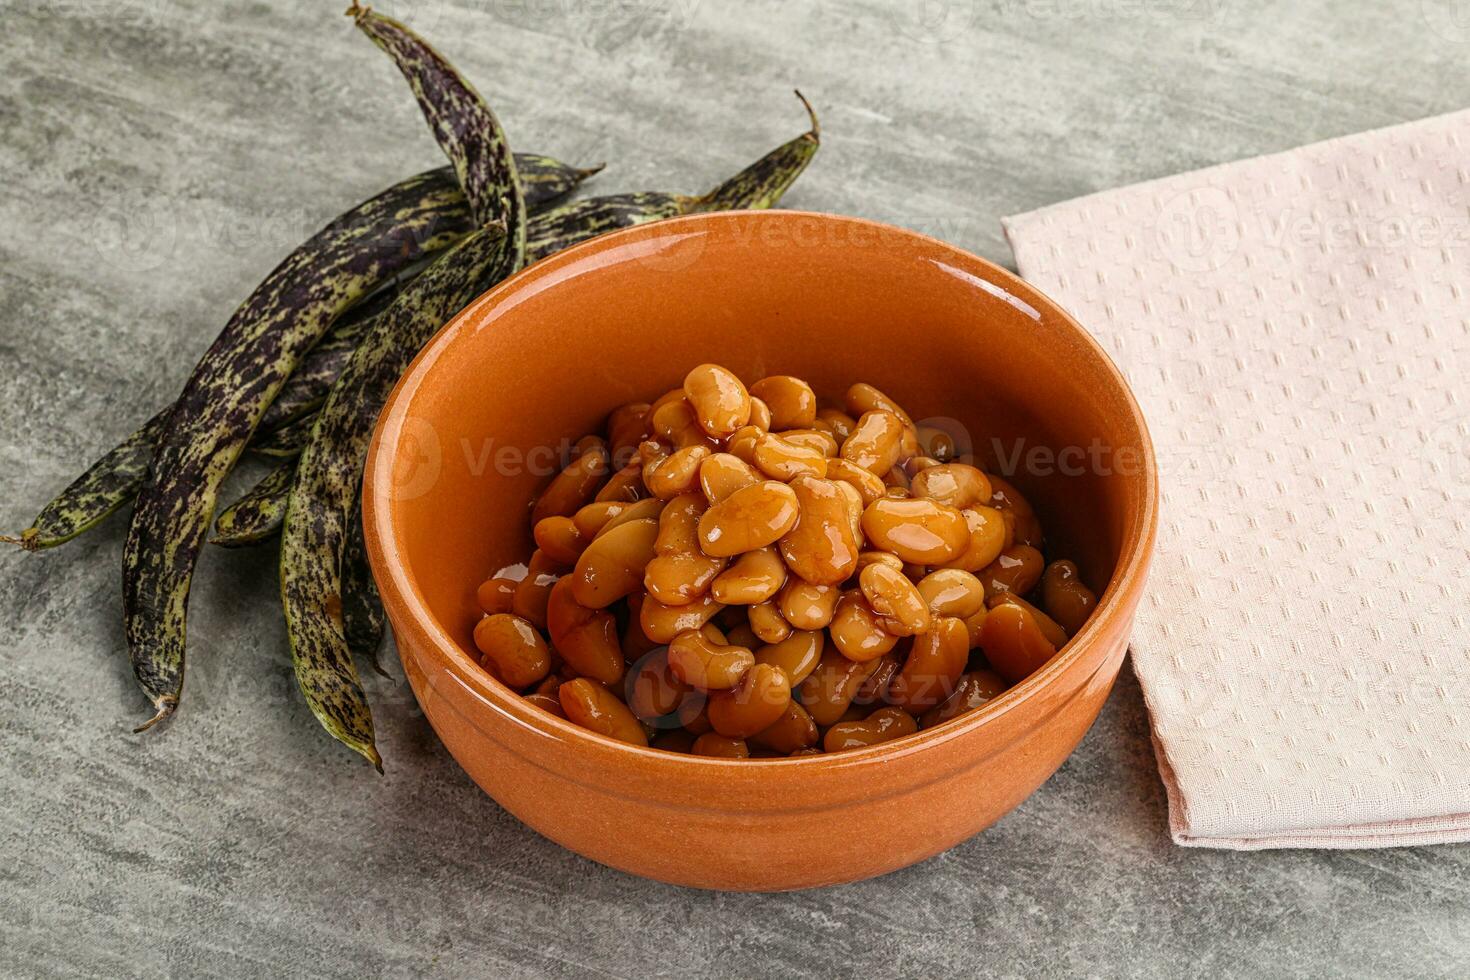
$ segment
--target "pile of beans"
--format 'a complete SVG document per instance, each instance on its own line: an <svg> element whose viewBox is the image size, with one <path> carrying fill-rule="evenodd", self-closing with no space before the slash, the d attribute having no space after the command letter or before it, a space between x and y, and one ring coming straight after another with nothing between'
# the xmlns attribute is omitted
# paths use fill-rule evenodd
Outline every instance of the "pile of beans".
<svg viewBox="0 0 1470 980"><path fill-rule="evenodd" d="M903 737L981 706L1044 665L1082 625L1097 602L1071 561L1044 562L1042 525L1030 505L1008 482L954 458L954 441L942 431L916 425L902 408L870 384L855 384L846 392L843 409L820 406L811 386L793 376L766 377L747 388L731 371L706 363L654 403L624 405L610 414L604 435L588 435L532 507L535 550L528 563L503 569L478 587L482 618L473 634L485 670L542 709L615 739L667 750L733 758L763 758L859 748Z"/></svg>

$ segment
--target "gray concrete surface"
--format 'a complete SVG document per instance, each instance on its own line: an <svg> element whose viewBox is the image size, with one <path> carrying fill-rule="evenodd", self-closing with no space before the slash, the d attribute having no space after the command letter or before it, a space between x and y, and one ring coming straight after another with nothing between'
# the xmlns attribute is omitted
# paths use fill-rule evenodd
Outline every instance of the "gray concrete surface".
<svg viewBox="0 0 1470 980"><path fill-rule="evenodd" d="M125 521L47 555L0 554L0 752L0 973L11 975L693 976L698 975L1465 975L1470 969L1470 848L1235 854L1173 848L1137 685L1127 673L1096 729L1054 779L992 831L918 867L860 885L778 897L696 893L649 883L594 865L536 837L479 792L447 757L396 678L372 683L388 774L378 779L322 734L293 690L268 551L208 555L194 589L187 698L170 729L145 738L127 732L146 712L129 676L120 629L118 557ZM999 216L1102 188L1467 106L1470 100L1470 11L1457 1L999 0L723 3L715 0L392 0L382 4L425 29L495 103L517 146L611 163L598 188L698 190L803 124L789 90L799 85L822 110L826 146L788 203L916 226L1007 263ZM289 247L330 215L394 178L437 162L436 151L393 69L339 15L343 0L0 0L0 523L18 527L79 468L169 397L235 304Z"/></svg>

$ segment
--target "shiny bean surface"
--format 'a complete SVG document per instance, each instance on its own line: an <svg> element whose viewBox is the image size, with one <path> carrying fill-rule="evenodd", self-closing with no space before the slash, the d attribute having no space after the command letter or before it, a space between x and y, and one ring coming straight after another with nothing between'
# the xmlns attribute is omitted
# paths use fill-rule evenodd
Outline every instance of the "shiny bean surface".
<svg viewBox="0 0 1470 980"><path fill-rule="evenodd" d="M721 690L734 687L755 662L755 656L747 649L713 642L700 630L687 630L678 634L668 648L668 662L673 675L685 683L705 691Z"/></svg>
<svg viewBox="0 0 1470 980"><path fill-rule="evenodd" d="M844 581L855 572L861 547L860 528L853 525L850 500L840 484L829 480L803 476L792 480L789 485L797 500L799 515L796 525L779 540L779 549L784 562L796 576L813 585L835 585Z"/></svg>
<svg viewBox="0 0 1470 980"><path fill-rule="evenodd" d="M533 529L533 537L538 548L554 561L566 565L574 565L589 540L578 529L572 518L564 516L550 516L536 523Z"/></svg>
<svg viewBox="0 0 1470 980"><path fill-rule="evenodd" d="M705 364L692 369L684 379L684 393L693 410L696 422L707 435L719 438L727 436L750 421L751 403L749 392L738 377L725 368L712 364Z"/></svg>
<svg viewBox="0 0 1470 980"><path fill-rule="evenodd" d="M756 397L751 397L751 410L749 424L762 431L770 431L772 418L771 411L764 401Z"/></svg>
<svg viewBox="0 0 1470 980"><path fill-rule="evenodd" d="M844 721L832 725L824 736L823 745L826 752L838 752L868 747L909 735L918 731L918 725L913 716L897 707L880 708L861 721Z"/></svg>
<svg viewBox="0 0 1470 980"><path fill-rule="evenodd" d="M908 413L892 399L871 384L857 383L847 389L845 401L848 412L857 418L869 411L885 411L896 416L907 426L912 426L912 420Z"/></svg>
<svg viewBox="0 0 1470 980"><path fill-rule="evenodd" d="M962 511L971 537L964 550L955 558L943 564L943 567L954 568L974 573L979 571L994 561L1008 544L1007 537L1007 525L1001 512L984 505L976 505Z"/></svg>
<svg viewBox="0 0 1470 980"><path fill-rule="evenodd" d="M979 669L962 675L953 694L941 704L924 712L920 719L921 728L927 729L980 707L1004 693L1009 686L1003 677L989 669Z"/></svg>
<svg viewBox="0 0 1470 980"><path fill-rule="evenodd" d="M630 460L614 473L596 494L593 501L635 501L647 495L642 472L642 462L636 447L628 453Z"/></svg>
<svg viewBox="0 0 1470 980"><path fill-rule="evenodd" d="M1012 524L1014 531L1014 542L1038 549L1042 546L1042 528L1031 504L1016 487L1001 477L992 474L988 477L992 485L991 506L1009 512L1012 516Z"/></svg>
<svg viewBox="0 0 1470 980"><path fill-rule="evenodd" d="M644 442L640 447L640 454L643 460L643 478L645 486L653 496L665 500L700 489L700 471L702 464L712 453L705 445L691 445L663 456L660 444L653 442Z"/></svg>
<svg viewBox="0 0 1470 980"><path fill-rule="evenodd" d="M857 491L864 506L871 503L884 495L886 488L880 477L848 460L839 458L827 460L825 475L828 480L838 480L850 485Z"/></svg>
<svg viewBox="0 0 1470 980"><path fill-rule="evenodd" d="M610 521L632 505L632 501L624 500L610 500L606 501L595 501L580 508L571 518L573 525L581 536L589 539L594 536Z"/></svg>
<svg viewBox="0 0 1470 980"><path fill-rule="evenodd" d="M749 668L734 687L713 692L709 698L708 715L714 731L731 738L747 738L760 732L776 722L785 712L791 698L790 682L784 672L775 666L757 663Z"/></svg>
<svg viewBox="0 0 1470 980"><path fill-rule="evenodd" d="M960 620L950 617L942 617L935 620L934 629L914 637L908 658L888 689L888 698L890 702L917 712L922 712L941 703L954 693L957 683L967 664L970 650L968 631Z"/></svg>
<svg viewBox="0 0 1470 980"><path fill-rule="evenodd" d="M931 624L931 611L925 598L907 576L884 563L876 563L864 568L859 578L862 594L874 614L882 620L885 630L897 636L910 636L927 631Z"/></svg>
<svg viewBox="0 0 1470 980"><path fill-rule="evenodd" d="M559 581L551 591L546 609L547 629L557 653L577 674L608 684L617 683L624 674L625 660L615 617L605 610L587 608L575 599L574 581L568 578Z"/></svg>
<svg viewBox="0 0 1470 980"><path fill-rule="evenodd" d="M780 431L778 436L788 443L820 452L827 459L835 458L838 454L840 444L831 433L818 429L790 429Z"/></svg>
<svg viewBox="0 0 1470 980"><path fill-rule="evenodd" d="M745 740L729 738L709 731L695 739L690 751L695 755L722 758L745 759L751 756Z"/></svg>
<svg viewBox="0 0 1470 980"><path fill-rule="evenodd" d="M518 689L525 688L543 679L550 672L551 660L547 645L532 623L512 614L502 613L485 617L475 627L473 638L476 646L485 657L493 661L500 677L508 686Z"/></svg>
<svg viewBox="0 0 1470 980"><path fill-rule="evenodd" d="M666 605L682 605L691 602L708 591L714 579L724 568L726 559L706 556L699 547L697 524L707 508L707 503L702 493L695 492L678 496L669 501L662 511L654 547L656 556L645 567L644 586L649 596Z"/></svg>
<svg viewBox="0 0 1470 980"><path fill-rule="evenodd" d="M556 694L535 693L525 695L526 701L547 712L561 718L567 717Z"/></svg>
<svg viewBox="0 0 1470 980"><path fill-rule="evenodd" d="M890 552L870 549L860 553L857 569L858 575L870 565L875 564L882 564L902 573L905 567L904 561Z"/></svg>
<svg viewBox="0 0 1470 980"><path fill-rule="evenodd" d="M939 569L925 576L917 583L916 590L927 608L933 615L954 617L962 619L973 615L985 607L986 593L981 581L973 574L956 569Z"/></svg>
<svg viewBox="0 0 1470 980"><path fill-rule="evenodd" d="M674 674L669 662L668 649L657 650L638 661L631 670L627 702L629 708L639 718L646 721L673 714L694 689Z"/></svg>
<svg viewBox="0 0 1470 980"><path fill-rule="evenodd" d="M1063 627L1040 609L1013 593L1006 592L996 595L987 604L992 609L1003 603L1017 605L1028 613L1043 635L1052 646L1059 650L1067 643L1068 635Z"/></svg>
<svg viewBox="0 0 1470 980"><path fill-rule="evenodd" d="M1045 570L1041 582L1042 601L1048 613L1071 635L1075 635L1081 628L1097 604L1097 597L1081 580L1076 564L1069 560L1053 561Z"/></svg>
<svg viewBox="0 0 1470 980"><path fill-rule="evenodd" d="M861 662L850 660L834 647L825 650L817 667L799 687L799 694L803 705L817 724L824 727L837 722L848 709L863 683L879 666L880 660Z"/></svg>
<svg viewBox="0 0 1470 980"><path fill-rule="evenodd" d="M754 654L757 663L770 665L782 671L792 688L799 685L809 676L819 663L824 649L824 632L817 631L793 631L783 640L761 646Z"/></svg>
<svg viewBox="0 0 1470 980"><path fill-rule="evenodd" d="M827 459L821 450L793 442L776 433L765 433L755 443L753 461L756 468L772 480L789 481L801 476L824 476L826 471Z"/></svg>
<svg viewBox="0 0 1470 980"><path fill-rule="evenodd" d="M760 472L740 458L730 453L716 453L701 461L699 477L701 488L708 502L712 504L721 502L740 489L761 482L764 478Z"/></svg>
<svg viewBox="0 0 1470 980"><path fill-rule="evenodd" d="M839 446L848 438L857 425L856 419L841 410L829 408L817 410L815 424L819 427L824 427L833 435Z"/></svg>
<svg viewBox="0 0 1470 980"><path fill-rule="evenodd" d="M842 594L829 627L829 633L838 650L851 661L864 662L883 656L895 647L900 638L886 629L881 619L871 607L860 591L850 590ZM871 567L880 568L885 566L876 565Z"/></svg>
<svg viewBox="0 0 1470 980"><path fill-rule="evenodd" d="M659 528L659 521L647 519L621 524L594 538L581 553L571 576L573 595L578 603L589 608L603 608L639 589L642 585L646 566L655 556L654 548Z"/></svg>
<svg viewBox="0 0 1470 980"><path fill-rule="evenodd" d="M1021 595L1029 593L1038 583L1044 570L1044 558L1038 550L1028 545L1016 544L1006 549L989 565L978 574L988 596L1009 592Z"/></svg>
<svg viewBox="0 0 1470 980"><path fill-rule="evenodd" d="M787 704L781 715L772 724L749 738L748 742L788 755L799 750L809 748L817 743L819 734L816 724L803 706L793 699L788 698Z"/></svg>
<svg viewBox="0 0 1470 980"><path fill-rule="evenodd" d="M773 598L750 606L748 613L748 622L753 632L765 643L771 644L781 642L791 635L792 627L782 614L777 600Z"/></svg>
<svg viewBox="0 0 1470 980"><path fill-rule="evenodd" d="M765 431L753 425L748 425L739 429L725 441L725 451L735 456L748 464L753 464L755 456L755 448L760 439L765 435Z"/></svg>
<svg viewBox="0 0 1470 980"><path fill-rule="evenodd" d="M962 619L968 632L970 645L973 650L980 645L984 622L988 615L988 609L982 608L975 613Z"/></svg>
<svg viewBox="0 0 1470 980"><path fill-rule="evenodd" d="M896 465L900 458L903 424L897 416L885 411L872 411L864 414L858 421L857 425L841 448L841 457L856 466L876 474L888 473Z"/></svg>
<svg viewBox="0 0 1470 980"><path fill-rule="evenodd" d="M532 554L525 577L518 584L512 599L511 611L539 628L545 628L547 603L553 586L557 583L566 567L556 562L538 549Z"/></svg>
<svg viewBox="0 0 1470 980"><path fill-rule="evenodd" d="M955 441L951 435L943 430L937 428L925 426L917 426L917 435L920 451L934 458L940 462L945 463L953 461L957 449Z"/></svg>
<svg viewBox="0 0 1470 980"><path fill-rule="evenodd" d="M562 684L558 692L559 701L568 720L605 736L632 744L647 746L647 736L640 722L627 707L605 688L589 680L581 678Z"/></svg>
<svg viewBox="0 0 1470 980"><path fill-rule="evenodd" d="M592 537L599 537L624 524L642 520L657 520L665 503L657 498L646 498L626 504L612 515Z"/></svg>
<svg viewBox="0 0 1470 980"><path fill-rule="evenodd" d="M960 463L930 465L919 469L911 479L910 490L913 496L936 500L940 503L961 510L979 504L987 504L991 497L991 485L985 474L975 467Z"/></svg>
<svg viewBox="0 0 1470 980"><path fill-rule="evenodd" d="M609 455L606 447L600 439L589 445L556 476L537 500L532 512L532 525L549 516L569 516L582 506L591 501L609 474Z"/></svg>
<svg viewBox="0 0 1470 980"><path fill-rule="evenodd" d="M923 499L897 499L884 497L867 506L862 517L862 527L873 546L892 552L906 562L929 565L940 564L950 561L962 554L970 541L969 526L962 512L934 501Z"/></svg>
<svg viewBox="0 0 1470 980"><path fill-rule="evenodd" d="M644 599L638 613L638 620L644 634L650 639L659 643L669 643L680 633L687 630L697 630L703 626L724 607L707 594L687 604L670 606L649 597Z"/></svg>
<svg viewBox="0 0 1470 980"><path fill-rule="evenodd" d="M743 553L713 580L711 592L716 600L727 605L751 605L763 602L775 596L786 581L788 573L787 566L775 547L768 546Z"/></svg>
<svg viewBox="0 0 1470 980"><path fill-rule="evenodd" d="M751 394L759 398L768 406L770 413L770 428L776 430L810 428L816 419L817 401L815 394L809 385L801 379L785 375L778 375L761 379L749 387Z"/></svg>
<svg viewBox="0 0 1470 980"><path fill-rule="evenodd" d="M619 407L610 414L606 425L608 436L607 443L613 466L626 466L636 453L637 446L651 434L649 415L651 407L648 403L630 403Z"/></svg>
<svg viewBox="0 0 1470 980"><path fill-rule="evenodd" d="M719 365L701 364L655 398L614 408L601 431L577 440L569 461L534 502L530 530L537 546L526 565L508 565L475 591L485 617L470 625L482 669L544 710L605 733L666 751L758 759L847 750L900 736L973 710L1046 662L1085 621L1097 602L1068 560L1044 564L1042 523L1029 501L1010 483L973 466L968 434L960 447L948 428L917 424L905 409L872 384L853 384L837 408L820 409L812 388L794 376L769 376L746 388L741 378Z"/></svg>
<svg viewBox="0 0 1470 980"><path fill-rule="evenodd" d="M504 577L491 577L479 586L476 593L478 606L487 614L507 613L511 611L518 581Z"/></svg>
<svg viewBox="0 0 1470 980"><path fill-rule="evenodd" d="M1013 684L1024 680L1051 659L1056 651L1028 612L1019 605L1004 603L993 607L987 615L981 634L981 645L986 659L998 674Z"/></svg>
<svg viewBox="0 0 1470 980"><path fill-rule="evenodd" d="M650 418L653 435L677 449L700 447L710 448L713 443L698 422L696 410L683 396L662 398L651 410Z"/></svg>
<svg viewBox="0 0 1470 980"><path fill-rule="evenodd" d="M888 689L902 667L903 661L907 658L908 650L907 646L901 646L880 659L877 669L866 678L854 696L852 710L868 707L886 701Z"/></svg>
<svg viewBox="0 0 1470 980"><path fill-rule="evenodd" d="M780 592L778 598L781 615L794 629L813 630L825 628L832 620L841 592L837 586L811 583L792 576Z"/></svg>
<svg viewBox="0 0 1470 980"><path fill-rule="evenodd" d="M731 557L773 544L794 527L799 517L799 508L795 493L782 482L766 481L740 489L723 500L710 506L699 522L699 537L703 552L714 557Z"/></svg>

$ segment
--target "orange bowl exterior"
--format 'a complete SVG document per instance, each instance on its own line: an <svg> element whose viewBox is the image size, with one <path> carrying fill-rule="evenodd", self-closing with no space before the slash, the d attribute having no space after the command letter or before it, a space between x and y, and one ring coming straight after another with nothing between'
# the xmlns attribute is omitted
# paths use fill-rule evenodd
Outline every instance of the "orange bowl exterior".
<svg viewBox="0 0 1470 980"><path fill-rule="evenodd" d="M492 798L540 833L595 861L661 881L710 889L785 890L858 880L921 861L985 829L1034 791L1070 754L1097 716L1121 665L1144 582L1157 520L1156 471L1145 423L1121 376L1095 342L1065 313L1018 278L972 255L924 236L858 219L783 211L697 215L609 235L541 262L479 298L444 328L408 369L385 409L367 462L364 505L369 550L407 677L430 723L459 764ZM863 379L891 394L913 414L975 435L974 451L993 468L1010 456L1027 462L1015 481L1038 507L1056 556L1074 557L1090 585L1107 586L1089 623L1047 666L984 708L893 743L827 756L747 761L691 757L616 743L541 711L492 679L478 666L472 643L476 585L499 567L530 555L527 503L546 480L553 449L600 427L607 412L623 402L652 400L705 360L727 365L749 382L768 374L796 374L830 398ZM1054 466L1041 466L1036 450L1053 453ZM1059 465L1089 451L1086 465Z"/></svg>

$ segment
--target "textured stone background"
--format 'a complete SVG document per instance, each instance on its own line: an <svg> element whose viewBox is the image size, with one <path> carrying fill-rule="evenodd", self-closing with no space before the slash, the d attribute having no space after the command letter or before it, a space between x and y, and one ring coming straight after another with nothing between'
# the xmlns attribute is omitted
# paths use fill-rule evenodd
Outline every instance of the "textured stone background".
<svg viewBox="0 0 1470 980"><path fill-rule="evenodd" d="M398 679L373 685L388 775L378 779L322 734L292 689L269 552L208 555L194 589L187 698L169 730L141 739L127 732L146 712L129 676L120 629L118 556L125 522L115 519L98 533L45 556L0 555L4 661L0 701L0 972L13 975L496 975L905 974L1311 975L1336 971L1462 976L1470 969L1470 848L1229 854L1171 847L1139 693L1128 673L1085 745L1043 789L990 832L924 865L860 885L778 897L696 893L648 883L589 863L530 833L473 787L438 745ZM1470 105L1470 8L1454 0L1239 0L846 0L740 3L711 0L392 0L381 5L426 30L494 102L518 146L611 165L597 188L698 190L803 126L789 89L799 85L822 110L826 144L788 203L915 226L1008 264L998 217L1082 193ZM340 17L341 0L0 0L0 449L0 523L19 528L78 468L174 394L200 351L265 270L324 219L399 176L437 163L436 151L391 65Z"/></svg>

